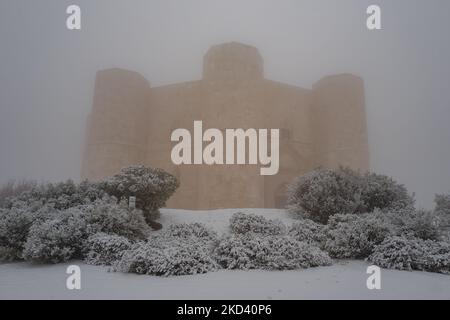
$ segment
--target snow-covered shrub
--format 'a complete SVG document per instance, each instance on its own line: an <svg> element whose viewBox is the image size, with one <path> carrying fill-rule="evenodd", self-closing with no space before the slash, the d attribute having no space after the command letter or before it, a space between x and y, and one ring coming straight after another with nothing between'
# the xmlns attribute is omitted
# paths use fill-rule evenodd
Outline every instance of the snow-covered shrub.
<svg viewBox="0 0 450 320"><path fill-rule="evenodd" d="M294 238L295 240L304 242L320 247L318 248L323 248L324 244L325 244L326 240L325 226L308 219L302 219L294 223L293 223L289 229L288 235Z"/></svg>
<svg viewBox="0 0 450 320"><path fill-rule="evenodd" d="M443 195L436 195L435 198L435 203L436 205L434 211L438 218L439 219L442 236L444 238L448 241L450 242L450 194L445 194Z"/></svg>
<svg viewBox="0 0 450 320"><path fill-rule="evenodd" d="M84 213L83 217L86 223L89 234L93 234L100 232L122 236L132 240L144 240L149 234L151 232L149 226L146 224L144 216L141 210L135 210L129 209L124 203L118 203L113 199L106 197L104 199L96 201L88 205L78 206Z"/></svg>
<svg viewBox="0 0 450 320"><path fill-rule="evenodd" d="M311 220L302 225L300 221L289 230L291 235L287 235L287 227L278 219L272 220L253 214L244 214L239 212L234 214L230 220L231 235L222 238L216 246L214 250L214 256L220 265L225 268L232 269L258 269L279 270L304 268L331 264L331 260L328 255L312 244L317 238L311 235L315 227L319 230L319 225L316 226ZM304 234L303 230L307 230L308 234Z"/></svg>
<svg viewBox="0 0 450 320"><path fill-rule="evenodd" d="M411 238L407 239L403 237L389 237L379 245L375 249L368 259L371 262L381 267L402 270L416 270L445 273L450 273L450 243L438 242L430 240L424 240L416 238Z"/></svg>
<svg viewBox="0 0 450 320"><path fill-rule="evenodd" d="M289 270L327 265L331 265L332 262L329 256L318 248L303 242L298 241L289 236L268 236L248 233L250 234L233 234L221 240L214 252L217 261L223 268L230 269L241 269L245 270L252 269L281 270Z"/></svg>
<svg viewBox="0 0 450 320"><path fill-rule="evenodd" d="M320 223L326 224L330 216L337 214L354 213L359 213L363 208L363 203L361 199L362 181L358 175L347 169L342 168L337 170L323 169L316 170L299 177L288 187L288 193L287 208L290 213L310 219Z"/></svg>
<svg viewBox="0 0 450 320"><path fill-rule="evenodd" d="M402 235L406 237L412 237L419 238L423 240L441 240L441 222L438 215L435 212L422 210L401 210L401 211L388 214L391 222L395 227L398 235Z"/></svg>
<svg viewBox="0 0 450 320"><path fill-rule="evenodd" d="M5 209L0 214L0 260L17 260L22 258L22 253L29 234L30 228L34 225L40 224L47 219L52 219L62 211L89 203L105 195L104 191L100 190L97 185L86 182L80 184L76 184L69 180L63 183L38 185L33 183L29 183L22 186L22 192L8 198L5 204Z"/></svg>
<svg viewBox="0 0 450 320"><path fill-rule="evenodd" d="M209 249L201 245L197 245L191 241L180 241L172 241L168 244L155 246L151 241L137 243L131 249L124 252L122 258L115 265L115 269L122 272L162 276L188 275L205 273L217 269L217 265L211 257Z"/></svg>
<svg viewBox="0 0 450 320"><path fill-rule="evenodd" d="M159 233L150 236L148 241L161 242L167 243L174 240L177 241L186 241L191 240L201 245L213 245L218 239L217 233L213 230L200 223L182 223L178 224L174 224L163 230Z"/></svg>
<svg viewBox="0 0 450 320"><path fill-rule="evenodd" d="M287 208L291 213L308 218L320 223L326 224L330 216L337 214L357 214L371 212L378 208L384 211L393 211L407 208L412 209L414 205L414 200L408 193L404 186L395 182L392 178L382 175L372 173L368 173L363 175L348 168L341 168L336 170L326 169L319 169L304 175L296 179L288 188L288 197Z"/></svg>
<svg viewBox="0 0 450 320"><path fill-rule="evenodd" d="M102 188L109 194L120 200L127 200L132 196L136 197L136 207L144 211L147 219L151 219L153 214L155 214L161 207L165 206L166 201L168 200L179 186L179 181L172 175L160 169L155 169L139 165L125 168L119 173L101 183Z"/></svg>
<svg viewBox="0 0 450 320"><path fill-rule="evenodd" d="M217 270L217 264L212 257L211 253L217 241L217 234L202 224L198 223L191 224L177 224L150 235L146 242L141 242L136 244L129 250L125 251L121 259L114 265L116 270L124 272L163 276L197 274Z"/></svg>
<svg viewBox="0 0 450 320"><path fill-rule="evenodd" d="M240 212L233 214L230 220L230 227L233 233L240 234L251 233L267 235L281 235L286 233L286 226L278 219L271 220L267 219L262 216L253 214L246 214Z"/></svg>
<svg viewBox="0 0 450 320"><path fill-rule="evenodd" d="M56 263L68 261L73 258L77 258L81 257L83 242L87 236L87 227L83 212L77 208L71 208L61 212L46 220L34 223L30 229L27 240L24 246L23 254L23 258L28 261L43 263Z"/></svg>
<svg viewBox="0 0 450 320"><path fill-rule="evenodd" d="M24 244L28 235L29 229L32 223L31 217L21 210L15 209L0 209L0 261L7 261L20 259Z"/></svg>
<svg viewBox="0 0 450 320"><path fill-rule="evenodd" d="M331 217L325 231L327 239L324 248L333 258L366 258L372 253L376 245L380 244L386 238L394 233L393 227L388 220L383 214L369 214L359 215L350 214L346 215L335 215Z"/></svg>
<svg viewBox="0 0 450 320"><path fill-rule="evenodd" d="M80 205L89 203L102 198L106 193L100 188L98 184L85 181L80 184L76 184L71 180L55 184L50 183L38 185L27 191L23 192L15 197L9 198L7 202L6 207L10 208L16 206L18 202L22 206L34 206L38 205L43 206L45 205L50 206L57 210L63 210Z"/></svg>
<svg viewBox="0 0 450 320"><path fill-rule="evenodd" d="M125 237L131 240L145 239L149 233L149 228L140 210L131 210L121 204L117 204L115 200L105 197L105 198L86 205L81 205L61 211L56 211L44 219L36 220L33 221L26 238L26 242L23 247L23 259L31 261L45 263L57 263L66 261L75 258L82 258L83 253L86 246L86 241L90 236L100 232Z"/></svg>
<svg viewBox="0 0 450 320"><path fill-rule="evenodd" d="M33 208L25 206L18 207L14 207L10 209L0 209L0 261L10 261L22 259L22 254L23 248L28 236L30 228L34 223L45 219L54 212L53 208L46 206Z"/></svg>
<svg viewBox="0 0 450 320"><path fill-rule="evenodd" d="M7 199L7 205L0 209L0 260L16 260L24 258L28 260L46 262L56 262L65 261L73 257L80 258L80 248L90 235L100 232L122 236L132 240L144 239L149 235L150 229L141 210L132 210L117 201L117 198L111 197L96 184L85 182L76 184L69 180L63 183L37 185L28 190Z"/></svg>
<svg viewBox="0 0 450 320"><path fill-rule="evenodd" d="M85 260L88 264L97 265L111 265L122 258L123 253L131 248L132 244L127 238L121 236L102 233L96 233L88 238L84 246L85 256Z"/></svg>
<svg viewBox="0 0 450 320"><path fill-rule="evenodd" d="M363 204L365 212L371 212L377 209L385 211L394 211L408 208L409 209L414 209L414 201L413 197L409 195L407 190L404 185L398 183L389 176L372 173L367 173L361 177L363 182L361 185L362 186L361 195L361 200Z"/></svg>
<svg viewBox="0 0 450 320"><path fill-rule="evenodd" d="M26 181L28 180L16 181L12 180L10 181L9 181L1 187L0 188L0 208L6 207L7 205L10 201L10 199L18 196L23 193L23 192L28 191L36 187L38 182L34 181Z"/></svg>
<svg viewBox="0 0 450 320"><path fill-rule="evenodd" d="M440 195L437 194L435 197L435 211L441 214L443 214L450 215L450 194L446 194Z"/></svg>

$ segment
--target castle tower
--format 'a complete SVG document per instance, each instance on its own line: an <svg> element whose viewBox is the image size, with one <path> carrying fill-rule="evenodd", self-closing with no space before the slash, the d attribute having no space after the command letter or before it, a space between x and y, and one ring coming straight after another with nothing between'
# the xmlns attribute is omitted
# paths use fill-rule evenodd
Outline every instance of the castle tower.
<svg viewBox="0 0 450 320"><path fill-rule="evenodd" d="M148 96L150 92L149 84L142 76L135 72L118 69L110 69L97 72L96 78L94 99L92 111L88 118L86 143L82 171L82 179L98 180L115 174L125 166L144 163L145 159L147 142L146 123Z"/></svg>
<svg viewBox="0 0 450 320"><path fill-rule="evenodd" d="M312 94L313 98L312 119L314 133L316 165L329 168L335 168L341 166L348 166L356 170L365 171L369 171L369 153L365 105L364 84L362 78L349 74L343 74L325 77L314 85Z"/></svg>
<svg viewBox="0 0 450 320"><path fill-rule="evenodd" d="M239 43L233 42L217 45L210 48L204 57L203 64L203 80L216 82L235 83L240 83L257 79L262 79L264 76L264 71L263 60L257 48Z"/></svg>

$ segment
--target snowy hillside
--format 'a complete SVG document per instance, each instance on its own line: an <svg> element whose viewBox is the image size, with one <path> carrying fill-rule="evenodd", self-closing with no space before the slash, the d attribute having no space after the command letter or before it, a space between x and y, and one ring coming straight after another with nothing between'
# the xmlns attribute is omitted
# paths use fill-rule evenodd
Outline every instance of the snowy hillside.
<svg viewBox="0 0 450 320"><path fill-rule="evenodd" d="M341 261L330 266L291 271L269 271L253 270L249 271L231 270L222 270L199 275L164 277L107 272L108 268L87 265L80 261L54 265L33 265L29 263L12 263L0 265L0 299L22 298L29 299L53 299L57 298L68 299L450 299L450 276L435 273L399 271L382 269L381 290L368 290L366 286L368 263L361 261ZM236 212L256 213L267 218L278 218L288 225L295 221L283 210L253 209L231 209L207 211L198 211L163 209L159 221L166 227L171 224L187 222L201 222L214 229L219 233L227 232L231 215ZM74 264L81 266L81 290L66 290L66 267Z"/></svg>

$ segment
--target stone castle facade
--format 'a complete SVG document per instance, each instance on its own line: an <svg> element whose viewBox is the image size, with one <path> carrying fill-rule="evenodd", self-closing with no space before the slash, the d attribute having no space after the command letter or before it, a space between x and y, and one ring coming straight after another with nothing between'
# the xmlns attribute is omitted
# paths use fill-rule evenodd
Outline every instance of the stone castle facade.
<svg viewBox="0 0 450 320"><path fill-rule="evenodd" d="M202 80L151 88L147 80L137 73L119 69L104 70L97 73L92 113L88 117L85 151L82 172L82 179L98 180L116 173L123 167L133 164L141 164L166 170L179 178L181 185L167 205L173 208L197 209L259 207L275 208L284 206L286 186L297 176L319 167L337 167L342 165L363 171L369 170L369 154L363 79L349 74L328 76L319 81L309 90L269 80L264 78L263 60L256 48L238 43L227 43L211 47L204 57ZM205 128L255 128L280 129L280 168L278 174L273 176L260 176L258 165L174 165L171 160L171 150L176 143L170 140L171 132L178 128L192 129L194 120L202 120Z"/></svg>

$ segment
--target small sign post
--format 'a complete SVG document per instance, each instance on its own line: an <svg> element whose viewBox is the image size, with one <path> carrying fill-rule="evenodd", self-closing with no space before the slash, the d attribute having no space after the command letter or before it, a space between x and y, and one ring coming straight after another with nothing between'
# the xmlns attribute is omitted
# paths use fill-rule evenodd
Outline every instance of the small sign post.
<svg viewBox="0 0 450 320"><path fill-rule="evenodd" d="M129 208L131 209L135 209L136 207L136 197L132 196L130 196L129 199Z"/></svg>

